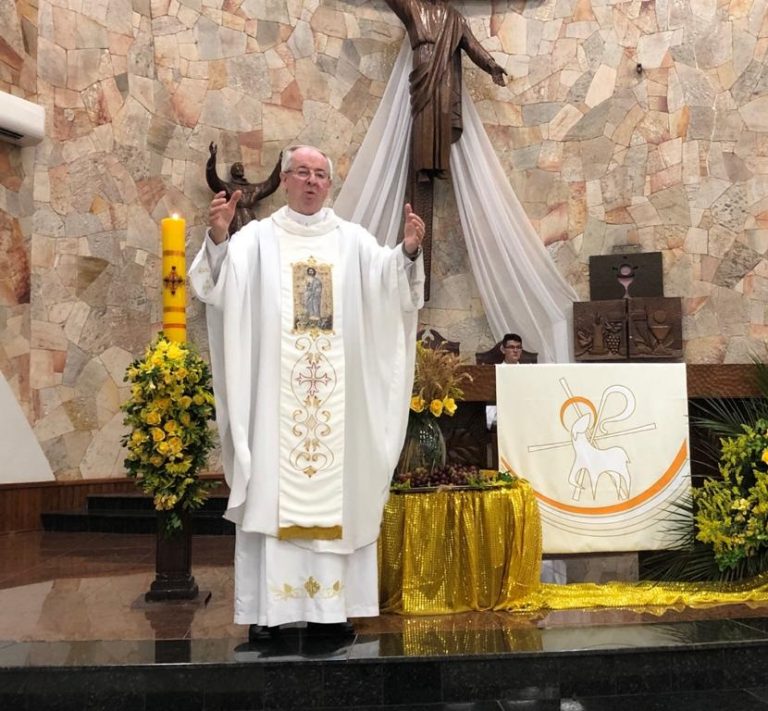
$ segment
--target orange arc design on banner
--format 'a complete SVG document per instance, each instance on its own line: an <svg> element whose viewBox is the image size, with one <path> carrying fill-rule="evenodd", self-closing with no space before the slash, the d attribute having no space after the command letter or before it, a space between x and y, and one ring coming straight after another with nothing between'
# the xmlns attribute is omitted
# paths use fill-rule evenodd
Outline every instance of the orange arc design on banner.
<svg viewBox="0 0 768 711"><path fill-rule="evenodd" d="M567 408L572 405L576 405L580 403L586 405L592 413L593 420L591 421L594 423L597 417L597 413L593 403L587 398L580 396L574 396L565 401L561 407L560 412L560 422L565 428L564 415Z"/></svg>
<svg viewBox="0 0 768 711"><path fill-rule="evenodd" d="M560 502L536 491L533 492L538 499L556 509L572 513L588 515L602 515L619 513L630 510L650 499L668 485L677 473L687 458L687 439L683 441L677 453L667 469L652 485L636 496L621 503L609 506L587 507L577 506ZM505 466L511 470L505 462Z"/></svg>

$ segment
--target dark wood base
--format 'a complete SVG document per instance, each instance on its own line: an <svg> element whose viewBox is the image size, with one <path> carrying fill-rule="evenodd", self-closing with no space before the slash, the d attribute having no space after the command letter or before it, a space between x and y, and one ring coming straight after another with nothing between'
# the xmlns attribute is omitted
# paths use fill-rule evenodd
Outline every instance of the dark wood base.
<svg viewBox="0 0 768 711"><path fill-rule="evenodd" d="M199 588L191 574L178 575L157 573L155 579L151 585L149 591L145 593L145 601L150 602L154 602L172 600L189 600L196 599L199 594Z"/></svg>
<svg viewBox="0 0 768 711"><path fill-rule="evenodd" d="M197 597L199 589L191 572L192 527L190 511L183 511L178 514L181 518L182 528L170 534L167 533L167 522L170 512L158 512L157 517L156 552L156 577L145 596L146 601L151 602L167 600L191 600Z"/></svg>

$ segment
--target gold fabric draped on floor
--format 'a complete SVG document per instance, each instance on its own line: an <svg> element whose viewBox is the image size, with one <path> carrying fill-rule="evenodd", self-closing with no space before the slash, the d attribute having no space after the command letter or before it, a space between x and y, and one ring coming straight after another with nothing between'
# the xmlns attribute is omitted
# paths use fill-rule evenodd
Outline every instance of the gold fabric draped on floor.
<svg viewBox="0 0 768 711"><path fill-rule="evenodd" d="M521 481L514 488L467 491L440 491L432 493L393 494L385 508L379 545L380 598L382 611L409 614L436 614L474 610L506 610L530 595L539 585L541 558L541 528L538 507L528 482Z"/></svg>
<svg viewBox="0 0 768 711"><path fill-rule="evenodd" d="M534 611L605 608L623 608L644 611L659 615L670 609L680 610L686 608L708 607L729 604L745 604L756 606L768 604L768 573L751 580L738 583L697 583L611 582L602 584L582 583L563 585L543 584L526 599L507 609L511 611Z"/></svg>
<svg viewBox="0 0 768 711"><path fill-rule="evenodd" d="M645 582L575 583L564 585L540 584L542 540L539 512L530 484L522 480L514 488L465 491L437 491L433 493L393 493L385 508L379 545L379 578L381 611L412 615L429 615L471 611L502 610L527 613L552 610L614 608L634 609L659 614L666 610L740 603L756 606L768 604L768 574L740 583L661 583Z"/></svg>

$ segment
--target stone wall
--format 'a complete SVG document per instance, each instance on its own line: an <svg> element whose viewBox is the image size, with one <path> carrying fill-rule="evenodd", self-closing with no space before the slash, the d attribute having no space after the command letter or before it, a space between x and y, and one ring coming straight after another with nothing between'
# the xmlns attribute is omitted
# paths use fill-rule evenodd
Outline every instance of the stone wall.
<svg viewBox="0 0 768 711"><path fill-rule="evenodd" d="M0 141L0 372L6 379L30 422L34 419L29 378L30 360L30 245L32 229L33 197L34 148L20 149ZM35 0L0 0L0 90L30 100L36 100L36 82L37 5Z"/></svg>
<svg viewBox="0 0 768 711"><path fill-rule="evenodd" d="M400 23L381 0L40 0L38 13L30 2L0 0L0 83L46 105L48 137L36 150L0 149L0 236L13 242L13 268L0 275L31 273L31 306L25 306L24 278L0 279L0 367L28 407L38 437L59 479L122 475L120 402L124 396L122 371L160 326L159 219L176 210L188 220L190 256L201 242L209 196L203 172L210 142L218 143L221 176L234 160L244 161L249 179L264 179L286 143L316 143L337 158L338 177L343 180L378 103L404 34ZM493 0L455 4L469 19L474 34L511 75L508 87L500 88L465 58L465 81L518 196L562 273L586 300L588 256L630 247L663 252L667 295L684 297L686 358L690 362L734 362L765 354L768 228L768 97L766 0L661 0L657 1L547 0L537 3ZM433 297L421 320L461 343L466 355L493 342L470 271L449 183L437 187ZM190 338L205 347L204 321L198 304L189 313ZM262 204L264 214L281 202L277 194Z"/></svg>

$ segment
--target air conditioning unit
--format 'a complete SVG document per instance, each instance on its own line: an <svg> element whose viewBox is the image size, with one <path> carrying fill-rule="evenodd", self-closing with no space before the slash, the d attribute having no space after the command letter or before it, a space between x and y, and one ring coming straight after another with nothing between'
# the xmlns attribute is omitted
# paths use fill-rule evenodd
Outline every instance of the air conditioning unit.
<svg viewBox="0 0 768 711"><path fill-rule="evenodd" d="M5 92L0 91L0 139L21 146L33 145L40 142L44 136L45 130L45 111L44 107Z"/></svg>

